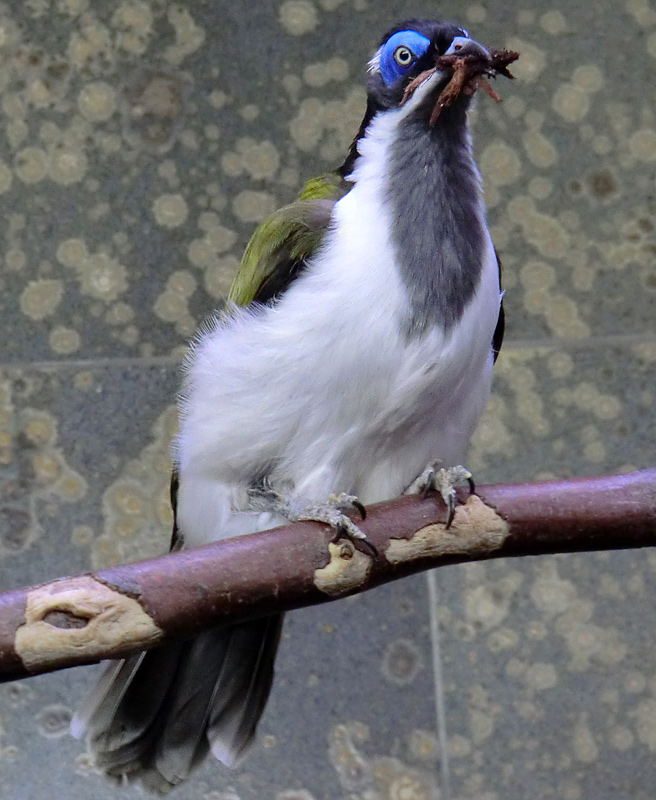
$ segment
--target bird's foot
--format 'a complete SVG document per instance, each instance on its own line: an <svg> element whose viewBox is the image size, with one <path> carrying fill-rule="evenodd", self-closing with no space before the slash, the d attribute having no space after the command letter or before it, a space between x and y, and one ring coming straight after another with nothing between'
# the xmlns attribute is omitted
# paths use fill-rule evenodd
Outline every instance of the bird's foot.
<svg viewBox="0 0 656 800"><path fill-rule="evenodd" d="M438 491L442 497L447 507L447 518L445 528L449 528L453 522L456 506L456 496L455 485L466 482L469 486L471 494L475 493L475 484L471 472L461 465L445 468L440 467L441 461L435 461L430 463L408 488L404 494L420 494L423 498L432 490Z"/></svg>
<svg viewBox="0 0 656 800"><path fill-rule="evenodd" d="M366 516L366 509L356 496L343 493L337 493L329 495L324 502L312 502L300 496L289 493L280 493L269 490L266 495L273 501L273 510L291 522L304 521L314 521L328 524L334 531L333 543L345 538L351 541L355 547L372 555L377 555L376 549L366 536L347 514L355 512L364 520Z"/></svg>

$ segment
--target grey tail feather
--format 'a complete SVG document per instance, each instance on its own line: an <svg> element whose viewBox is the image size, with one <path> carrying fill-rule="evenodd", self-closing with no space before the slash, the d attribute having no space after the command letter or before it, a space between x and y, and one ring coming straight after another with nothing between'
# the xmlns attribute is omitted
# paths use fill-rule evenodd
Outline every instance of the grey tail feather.
<svg viewBox="0 0 656 800"><path fill-rule="evenodd" d="M274 662L282 626L282 614L222 629L207 631L190 640L169 642L145 653L107 664L95 688L72 722L71 731L77 737L86 736L88 748L97 767L113 777L140 781L146 788L159 794L165 794L186 778L210 750L228 766L234 766L243 756L252 740L271 688Z"/></svg>

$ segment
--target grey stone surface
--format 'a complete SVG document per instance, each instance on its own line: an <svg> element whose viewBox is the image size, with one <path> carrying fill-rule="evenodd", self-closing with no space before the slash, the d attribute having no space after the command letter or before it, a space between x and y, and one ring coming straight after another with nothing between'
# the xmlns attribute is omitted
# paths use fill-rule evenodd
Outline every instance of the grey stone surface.
<svg viewBox="0 0 656 800"><path fill-rule="evenodd" d="M462 23L482 42L521 50L516 82L499 84L503 105L482 96L475 113L476 149L484 177L490 224L505 268L507 340L496 370L494 395L474 440L468 463L480 482L594 474L651 466L655 444L656 298L656 113L652 89L656 64L656 10L647 1L443 3L357 0L270 0L254 3L147 0L30 0L0 3L0 316L0 587L4 589L163 551L169 538L168 444L175 429L174 401L181 355L196 326L221 302L253 226L269 211L292 198L303 179L340 162L362 116L364 66L382 31L400 16L441 16ZM531 559L446 568L346 601L289 615L273 694L251 757L234 773L210 761L177 795L189 800L516 800L651 798L656 780L656 707L653 554L634 552ZM86 667L0 687L0 798L35 800L55 794L73 798L139 797L137 789L112 787L91 771L80 744L67 737L67 721L94 673Z"/></svg>

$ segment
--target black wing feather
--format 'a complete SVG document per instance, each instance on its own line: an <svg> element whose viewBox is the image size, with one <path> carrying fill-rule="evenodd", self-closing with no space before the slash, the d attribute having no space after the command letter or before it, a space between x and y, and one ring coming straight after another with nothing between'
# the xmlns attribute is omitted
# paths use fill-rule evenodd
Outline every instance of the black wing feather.
<svg viewBox="0 0 656 800"><path fill-rule="evenodd" d="M496 363L502 344L505 331L505 314L502 300L500 304L498 320L493 336L492 343L492 349L494 356L494 360ZM502 265L498 253L495 247L495 254L497 259L499 274L499 287L501 291L501 285Z"/></svg>

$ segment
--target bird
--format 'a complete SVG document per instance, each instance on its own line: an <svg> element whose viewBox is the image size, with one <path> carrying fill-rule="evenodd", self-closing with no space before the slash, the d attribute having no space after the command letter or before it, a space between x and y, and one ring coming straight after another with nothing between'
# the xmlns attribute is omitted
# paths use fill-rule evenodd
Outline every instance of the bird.
<svg viewBox="0 0 656 800"><path fill-rule="evenodd" d="M504 327L500 265L487 225L480 176L473 155L467 112L483 77L504 73L489 51L453 22L413 19L399 22L385 34L368 65L366 113L341 167L306 183L296 200L261 223L248 244L224 309L199 331L186 360L171 494L174 511L173 550L266 529L307 517L329 520L339 535L364 538L355 524L348 526L348 511L398 496L417 483L436 483L437 463L448 466L437 486L450 499L450 479L469 475L460 464L489 396L494 362L502 342ZM135 781L161 795L181 783L210 752L229 767L240 763L252 741L271 688L283 616L275 615L205 632L189 640L174 641L106 665L100 681L73 720L72 734L85 738L96 767L120 781ZM443 93L461 64L471 64L446 102Z"/></svg>

